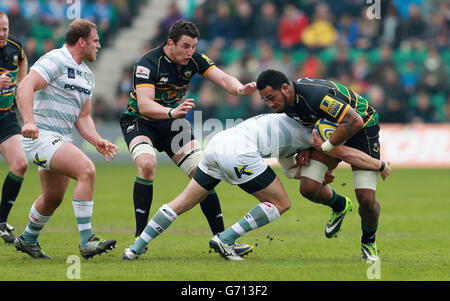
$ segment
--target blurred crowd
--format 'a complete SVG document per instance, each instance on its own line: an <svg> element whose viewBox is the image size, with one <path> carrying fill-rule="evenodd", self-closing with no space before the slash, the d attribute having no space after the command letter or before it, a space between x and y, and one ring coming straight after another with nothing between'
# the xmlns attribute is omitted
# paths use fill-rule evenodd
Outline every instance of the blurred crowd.
<svg viewBox="0 0 450 301"><path fill-rule="evenodd" d="M281 70L292 80L302 77L323 78L334 80L348 86L358 93L366 97L379 112L381 122L391 123L396 122L403 123L416 122L435 123L450 122L450 3L445 0L233 0L186 0L171 2L167 16L160 22L155 35L150 36L141 54L167 41L168 28L177 20L181 18L193 21L200 29L200 37L197 50L206 54L221 68L245 82L254 81L262 70L272 68ZM1 0L0 9L9 13L11 33L23 41L30 62L59 43L63 37L68 3L73 1L59 0ZM269 111L256 93L251 97L236 97L225 93L200 76L196 76L191 83L188 96L196 99L196 107L202 110L203 118L217 118L221 120L244 118ZM128 1L120 0L82 1L81 16L95 21L101 29L102 45L107 46L110 33L122 26L127 26L143 0ZM99 98L94 100L95 121L116 120L126 107L132 79L132 65L123 69L122 79L116 88L116 99L113 106L108 102Z"/></svg>
<svg viewBox="0 0 450 301"><path fill-rule="evenodd" d="M144 52L166 41L169 27L178 19L183 18L193 21L199 28L201 33L197 50L205 53L221 68L239 78L243 83L253 81L262 70L272 68L281 70L292 80L302 77L331 79L346 85L367 98L380 114L380 122L391 123L405 123L416 122L433 123L450 122L450 89L449 82L450 60L450 5L449 1L429 0L392 0L388 1L330 0L207 0L203 1L188 1L182 8L174 2L170 7L168 15L161 22L156 35L150 38ZM203 118L217 118L221 120L243 118L267 112L267 108L256 93L251 97L236 97L226 93L198 75L191 83L190 96L196 99L197 108L202 110ZM117 89L116 107L110 115L116 119L126 105L131 84L131 67L123 70L123 77Z"/></svg>
<svg viewBox="0 0 450 301"><path fill-rule="evenodd" d="M107 46L110 34L119 28L125 26L129 26L133 15L144 0L0 0L0 10L8 14L10 29L10 35L20 40L24 47L27 57L30 66L43 54L57 47L61 47L64 42L65 32L67 26L75 17L79 17L89 19L97 24L100 39L103 46Z"/></svg>

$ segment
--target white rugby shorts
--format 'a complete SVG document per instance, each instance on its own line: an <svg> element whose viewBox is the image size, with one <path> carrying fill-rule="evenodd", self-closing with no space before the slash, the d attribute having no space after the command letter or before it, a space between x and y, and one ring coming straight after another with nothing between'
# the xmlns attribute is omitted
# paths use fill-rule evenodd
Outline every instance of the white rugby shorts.
<svg viewBox="0 0 450 301"><path fill-rule="evenodd" d="M38 138L34 140L30 138L26 138L22 137L21 142L24 152L29 162L33 162L37 165L39 170L50 170L50 166L51 160L56 151L66 142L62 136L58 133L48 132L40 130Z"/></svg>
<svg viewBox="0 0 450 301"><path fill-rule="evenodd" d="M247 182L255 178L261 174L266 170L268 165L263 159L258 151L256 146L251 140L242 138L242 136L234 135L228 131L226 134L219 133L214 136L205 148L203 157L198 166L203 172L216 179L223 180L234 185L239 185Z"/></svg>

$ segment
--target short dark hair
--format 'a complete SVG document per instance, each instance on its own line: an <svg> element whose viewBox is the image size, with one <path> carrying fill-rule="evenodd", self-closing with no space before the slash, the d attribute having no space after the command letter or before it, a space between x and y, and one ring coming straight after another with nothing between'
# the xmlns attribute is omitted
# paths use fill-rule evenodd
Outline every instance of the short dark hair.
<svg viewBox="0 0 450 301"><path fill-rule="evenodd" d="M260 73L260 74L257 79L257 89L260 90L264 89L267 85L271 87L275 90L280 90L282 86L283 83L289 84L289 81L285 74L279 71L271 69L267 69Z"/></svg>
<svg viewBox="0 0 450 301"><path fill-rule="evenodd" d="M67 33L66 32L65 42L67 45L72 46L76 44L80 37L81 38L87 39L91 33L92 29L97 29L97 26L92 22L88 20L84 19L75 19L69 26Z"/></svg>
<svg viewBox="0 0 450 301"><path fill-rule="evenodd" d="M186 35L192 38L198 38L200 35L199 29L197 27L193 22L187 21L180 19L181 20L177 20L170 28L169 31L168 38L174 41L175 44L179 41L182 35Z"/></svg>

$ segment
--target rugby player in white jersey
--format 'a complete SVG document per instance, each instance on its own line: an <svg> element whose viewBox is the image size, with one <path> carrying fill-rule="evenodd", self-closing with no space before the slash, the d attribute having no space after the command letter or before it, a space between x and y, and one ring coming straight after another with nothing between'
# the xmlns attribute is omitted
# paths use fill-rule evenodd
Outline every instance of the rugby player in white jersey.
<svg viewBox="0 0 450 301"><path fill-rule="evenodd" d="M92 232L91 221L94 200L94 186L96 173L94 164L83 152L72 143L71 131L74 126L82 137L95 146L98 152L104 155L106 162L116 154L117 146L103 138L97 133L94 122L90 115L92 94L94 87L94 77L85 62L94 62L100 47L96 25L88 20L76 19L70 25L67 32L64 46L49 52L40 58L31 68L30 72L21 83L17 92L17 103L24 122L22 129L22 144L27 158L38 166L42 192L31 207L28 224L25 230L14 242L17 250L28 254L33 258L51 258L42 251L38 241L39 234L63 199L71 178L76 180L72 201L80 235L80 253L86 259L114 248L116 240L102 240Z"/></svg>
<svg viewBox="0 0 450 301"><path fill-rule="evenodd" d="M250 231L273 221L290 208L291 203L280 180L263 158L277 157L287 177L301 179L301 170L296 163L294 158L299 151L311 148L311 129L306 128L284 114L266 114L253 117L232 128L216 134L207 145L203 156L193 177L184 191L172 201L162 206L152 218L138 239L128 248L124 250L123 259L129 260L137 259L144 251L147 244L165 230L176 220L177 216L189 210L204 199L205 195L222 180L238 186L248 193L253 195L260 203L252 209L240 220L231 227L213 237L209 243L212 248L227 260L244 260L241 256L236 255L233 245L237 238ZM373 170L379 170L380 161L360 151L346 146L339 146L329 154L354 165ZM382 176L387 177L390 170L385 170Z"/></svg>

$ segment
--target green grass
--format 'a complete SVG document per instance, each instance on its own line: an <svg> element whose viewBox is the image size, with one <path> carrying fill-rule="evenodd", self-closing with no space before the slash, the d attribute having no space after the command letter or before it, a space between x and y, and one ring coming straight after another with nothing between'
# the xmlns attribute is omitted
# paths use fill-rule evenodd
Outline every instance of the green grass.
<svg viewBox="0 0 450 301"><path fill-rule="evenodd" d="M149 251L135 262L121 260L123 250L133 241L134 225L132 194L135 171L134 165L115 164L98 164L93 221L93 231L104 238L115 238L118 242L115 251L87 261L81 258L81 280L104 280L201 281L239 281L354 280L361 281L368 280L366 273L369 266L360 259L360 220L352 187L351 170L338 169L333 187L354 200L355 208L345 220L342 231L337 239L325 239L324 227L330 212L328 208L309 202L298 194L298 181L288 180L277 170L292 200L292 208L275 222L247 234L239 241L255 245L255 251L242 262L227 262L216 254L209 251L208 242L212 235L199 206L180 216L173 225L149 245ZM450 170L394 170L387 182L379 181L377 195L382 207L377 243L381 252L380 279L388 281L395 280L450 280L449 214L450 210ZM53 257L51 261L33 260L26 255L16 251L14 247L0 242L0 280L68 280L66 273L71 264L65 262L70 254L79 256L78 246L79 238L76 223L71 203L72 181L64 201L41 234L40 241L46 253ZM168 202L183 190L188 181L180 170L171 165L159 165L155 182L155 192L151 215L163 204ZM220 198L226 227L230 226L256 205L256 200L239 189L226 183L221 183L216 189ZM16 227L16 234L20 234L26 226L30 206L40 192L36 167L30 166L21 191L7 222ZM3 161L0 165L1 179L7 174L7 166Z"/></svg>

